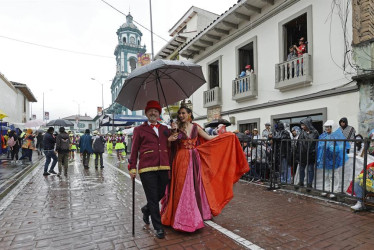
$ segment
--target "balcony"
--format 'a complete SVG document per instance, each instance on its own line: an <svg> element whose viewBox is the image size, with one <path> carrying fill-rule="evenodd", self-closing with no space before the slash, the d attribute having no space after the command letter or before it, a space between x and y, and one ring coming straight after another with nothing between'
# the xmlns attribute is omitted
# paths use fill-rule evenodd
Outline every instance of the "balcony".
<svg viewBox="0 0 374 250"><path fill-rule="evenodd" d="M275 65L275 89L279 89L281 91L285 91L297 88L311 85L312 81L312 60L311 55L307 54L303 54L303 56L284 62Z"/></svg>
<svg viewBox="0 0 374 250"><path fill-rule="evenodd" d="M215 88L205 91L204 90L203 97L204 99L203 104L204 108L208 108L222 105L221 90L221 88L219 87L215 87Z"/></svg>
<svg viewBox="0 0 374 250"><path fill-rule="evenodd" d="M242 78L233 80L232 85L232 99L238 102L242 102L248 100L256 98L258 94L257 87L257 82L256 75L254 74L250 74L250 75L243 77Z"/></svg>

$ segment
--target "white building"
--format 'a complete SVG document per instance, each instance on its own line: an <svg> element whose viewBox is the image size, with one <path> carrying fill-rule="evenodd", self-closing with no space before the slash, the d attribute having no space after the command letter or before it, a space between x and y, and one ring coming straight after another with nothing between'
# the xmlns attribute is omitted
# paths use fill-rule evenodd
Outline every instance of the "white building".
<svg viewBox="0 0 374 250"><path fill-rule="evenodd" d="M26 84L14 82L9 81L4 75L0 73L0 109L9 116L2 120L11 124L18 123L25 123L31 119L30 104L33 102L37 102L36 98Z"/></svg>
<svg viewBox="0 0 374 250"><path fill-rule="evenodd" d="M74 123L74 127L70 127L71 130L84 133L86 129L89 129L90 131L91 132L96 129L96 124L93 118L85 114L84 116L82 115L74 115L63 118L64 120L68 120Z"/></svg>
<svg viewBox="0 0 374 250"><path fill-rule="evenodd" d="M212 119L221 117L234 123L230 130L238 129L242 131L246 129L263 128L265 122L275 123L281 121L298 126L301 118L308 116L312 117L318 130L322 131L322 125L328 118L338 122L341 117L347 117L351 126L358 128L359 88L347 72L353 71L347 57L352 35L351 24L351 13L352 7L348 5L347 21L344 33L337 5L332 12L333 0L241 0L221 15L196 35L170 53L176 53L183 57L201 65L207 82L191 96L195 118L198 123L203 124ZM287 61L288 46L298 44L299 37L305 37L307 52L302 57ZM246 65L251 65L254 73L237 80L239 75ZM158 55L168 58L161 50ZM299 66L299 75L296 71Z"/></svg>

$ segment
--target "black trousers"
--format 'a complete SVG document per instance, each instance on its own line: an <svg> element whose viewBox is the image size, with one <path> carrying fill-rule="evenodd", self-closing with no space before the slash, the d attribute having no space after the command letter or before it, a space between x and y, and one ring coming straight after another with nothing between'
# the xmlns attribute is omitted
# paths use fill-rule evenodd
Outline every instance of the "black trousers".
<svg viewBox="0 0 374 250"><path fill-rule="evenodd" d="M83 154L83 163L84 167L89 167L90 153L89 153L86 151L84 151Z"/></svg>
<svg viewBox="0 0 374 250"><path fill-rule="evenodd" d="M161 221L160 211L159 204L160 201L163 197L165 193L165 189L167 185L169 180L168 175L168 170L161 170L159 171L151 171L140 174L140 178L142 182L144 191L147 199L147 208L151 216L152 223L155 230L158 230L163 228Z"/></svg>

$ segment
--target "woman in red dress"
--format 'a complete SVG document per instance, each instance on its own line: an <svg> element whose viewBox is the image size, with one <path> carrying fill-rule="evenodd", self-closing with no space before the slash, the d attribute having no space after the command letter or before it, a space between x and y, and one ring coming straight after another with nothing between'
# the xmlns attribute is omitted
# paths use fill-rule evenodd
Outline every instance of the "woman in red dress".
<svg viewBox="0 0 374 250"><path fill-rule="evenodd" d="M181 231L192 232L200 228L205 227L203 221L219 214L225 205L232 199L233 195L232 188L234 183L238 181L241 175L249 171L249 167L237 137L232 133L226 133L216 137L210 136L198 125L192 122L193 118L192 111L186 107L181 107L178 112L178 122L179 132L174 134L169 137L169 141L176 142L177 151L173 161L169 192L165 197L162 208L162 224L169 226Z"/></svg>

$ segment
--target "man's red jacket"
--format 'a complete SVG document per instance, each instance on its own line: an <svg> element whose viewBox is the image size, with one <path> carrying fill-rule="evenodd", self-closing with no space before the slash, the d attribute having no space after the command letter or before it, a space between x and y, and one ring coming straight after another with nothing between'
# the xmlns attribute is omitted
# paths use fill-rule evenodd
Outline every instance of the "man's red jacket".
<svg viewBox="0 0 374 250"><path fill-rule="evenodd" d="M159 137L155 132L148 124L148 122L144 122L143 124L135 128L133 134L133 140L132 145L131 154L128 167L130 173L136 173L136 168L139 155L139 163L138 170L139 174L150 171L166 170L170 170L169 159L168 139L169 135L169 131L167 127L161 124L158 129L159 133Z"/></svg>

